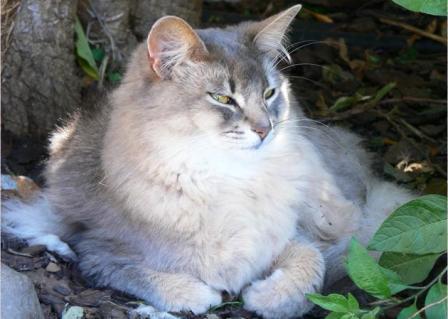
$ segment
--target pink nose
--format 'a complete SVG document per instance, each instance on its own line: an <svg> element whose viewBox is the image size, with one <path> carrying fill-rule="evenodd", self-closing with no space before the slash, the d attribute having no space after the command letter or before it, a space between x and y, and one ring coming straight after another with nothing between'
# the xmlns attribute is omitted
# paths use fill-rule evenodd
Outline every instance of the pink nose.
<svg viewBox="0 0 448 319"><path fill-rule="evenodd" d="M259 135L262 141L264 140L269 133L271 129L271 125L270 124L268 125L259 125L255 127L252 127L252 131L253 131Z"/></svg>

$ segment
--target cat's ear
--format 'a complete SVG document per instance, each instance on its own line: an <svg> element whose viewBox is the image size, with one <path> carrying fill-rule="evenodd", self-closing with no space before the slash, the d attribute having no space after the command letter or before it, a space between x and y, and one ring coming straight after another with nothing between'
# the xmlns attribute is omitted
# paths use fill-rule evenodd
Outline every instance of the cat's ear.
<svg viewBox="0 0 448 319"><path fill-rule="evenodd" d="M302 7L301 5L296 5L262 21L249 24L247 31L251 37L252 40L258 49L274 57L275 57L279 54L283 54L289 61L290 59L289 54L284 46L288 29L290 25Z"/></svg>
<svg viewBox="0 0 448 319"><path fill-rule="evenodd" d="M169 78L173 67L186 59L195 60L199 60L207 54L207 50L204 43L190 25L182 19L174 16L167 16L160 19L152 26L147 39L147 44L150 66L159 77L164 79Z"/></svg>

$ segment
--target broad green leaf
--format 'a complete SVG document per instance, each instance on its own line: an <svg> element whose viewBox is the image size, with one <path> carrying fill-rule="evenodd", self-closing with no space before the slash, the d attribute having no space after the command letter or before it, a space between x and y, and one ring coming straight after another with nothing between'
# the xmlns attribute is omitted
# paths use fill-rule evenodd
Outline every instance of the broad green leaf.
<svg viewBox="0 0 448 319"><path fill-rule="evenodd" d="M422 254L437 253L445 251L447 246L446 242L447 238L446 226L447 218L446 205L447 203L446 196L436 195L427 195L418 198L407 203L395 210L383 223L370 242L369 249L380 251L398 252L412 254Z"/></svg>
<svg viewBox="0 0 448 319"><path fill-rule="evenodd" d="M325 318L326 319L341 319L341 318L345 313L332 312L328 314Z"/></svg>
<svg viewBox="0 0 448 319"><path fill-rule="evenodd" d="M380 89L375 95L372 101L372 103L376 104L394 88L395 88L396 84L395 82L390 82L392 83L389 83Z"/></svg>
<svg viewBox="0 0 448 319"><path fill-rule="evenodd" d="M378 307L375 308L362 316L361 319L373 319L377 318L378 313L380 312L380 308Z"/></svg>
<svg viewBox="0 0 448 319"><path fill-rule="evenodd" d="M402 282L407 285L417 283L423 281L428 275L440 255L436 254L421 255L403 254L390 252L386 252L381 255L379 262L380 265L397 273Z"/></svg>
<svg viewBox="0 0 448 319"><path fill-rule="evenodd" d="M358 319L357 315L356 315L352 313L347 313L343 314L340 318L341 319Z"/></svg>
<svg viewBox="0 0 448 319"><path fill-rule="evenodd" d="M418 311L415 304L414 304L410 306L402 309L399 314L397 318L398 319L408 319ZM415 319L419 319L422 318L418 315L412 318Z"/></svg>
<svg viewBox="0 0 448 319"><path fill-rule="evenodd" d="M391 292L391 296L392 295L398 294L397 293L409 288L408 286L403 283L402 282L398 275L398 274L391 270L386 268L380 267L380 268L382 272L386 277L387 278L388 286Z"/></svg>
<svg viewBox="0 0 448 319"><path fill-rule="evenodd" d="M345 313L349 311L348 303L346 298L342 295L336 294L331 294L326 296L318 294L307 294L306 297L315 304L320 306L322 308L331 311L339 313Z"/></svg>
<svg viewBox="0 0 448 319"><path fill-rule="evenodd" d="M447 293L447 286L438 282L430 288L425 299L425 307L428 307L425 309L426 319L435 319L446 318L447 308L447 299L446 301ZM446 299L443 302L436 304L435 303L442 300L442 299ZM432 304L432 306L428 306Z"/></svg>
<svg viewBox="0 0 448 319"><path fill-rule="evenodd" d="M417 12L425 13L433 15L446 16L447 14L447 0L392 0L397 4L409 10Z"/></svg>
<svg viewBox="0 0 448 319"><path fill-rule="evenodd" d="M391 293L386 276L382 272L381 268L368 253L366 249L356 240L353 238L350 244L347 262L347 268L349 276L357 286L374 296L378 298L383 299L390 297Z"/></svg>
<svg viewBox="0 0 448 319"><path fill-rule="evenodd" d="M351 312L355 312L355 313L359 311L359 304L356 298L350 293L348 293L347 302L348 310Z"/></svg>
<svg viewBox="0 0 448 319"><path fill-rule="evenodd" d="M86 73L88 75L96 80L100 79L99 78L99 73L93 54L91 50L86 36L84 32L81 24L78 18L76 18L75 26L76 40L76 52L80 66Z"/></svg>

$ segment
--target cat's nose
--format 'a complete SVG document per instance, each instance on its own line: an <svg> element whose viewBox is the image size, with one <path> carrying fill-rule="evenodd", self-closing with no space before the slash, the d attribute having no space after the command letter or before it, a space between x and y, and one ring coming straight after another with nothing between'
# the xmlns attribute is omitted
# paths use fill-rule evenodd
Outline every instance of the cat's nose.
<svg viewBox="0 0 448 319"><path fill-rule="evenodd" d="M272 127L270 123L266 124L259 124L252 127L252 131L253 131L259 135L262 141L264 140L269 133L271 131Z"/></svg>

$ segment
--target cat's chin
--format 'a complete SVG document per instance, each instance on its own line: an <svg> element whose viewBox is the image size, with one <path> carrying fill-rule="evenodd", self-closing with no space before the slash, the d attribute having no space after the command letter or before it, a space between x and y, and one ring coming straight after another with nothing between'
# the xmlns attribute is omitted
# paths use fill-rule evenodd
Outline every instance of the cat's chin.
<svg viewBox="0 0 448 319"><path fill-rule="evenodd" d="M260 141L249 141L251 142L231 143L226 143L224 147L228 150L243 151L255 151L259 149L263 146L264 142Z"/></svg>
<svg viewBox="0 0 448 319"><path fill-rule="evenodd" d="M275 134L270 134L263 140L262 141L259 137L253 138L244 139L242 140L237 142L233 141L227 141L227 140L222 143L223 144L225 149L230 150L251 151L256 151L263 148L271 143L273 139L274 135Z"/></svg>

